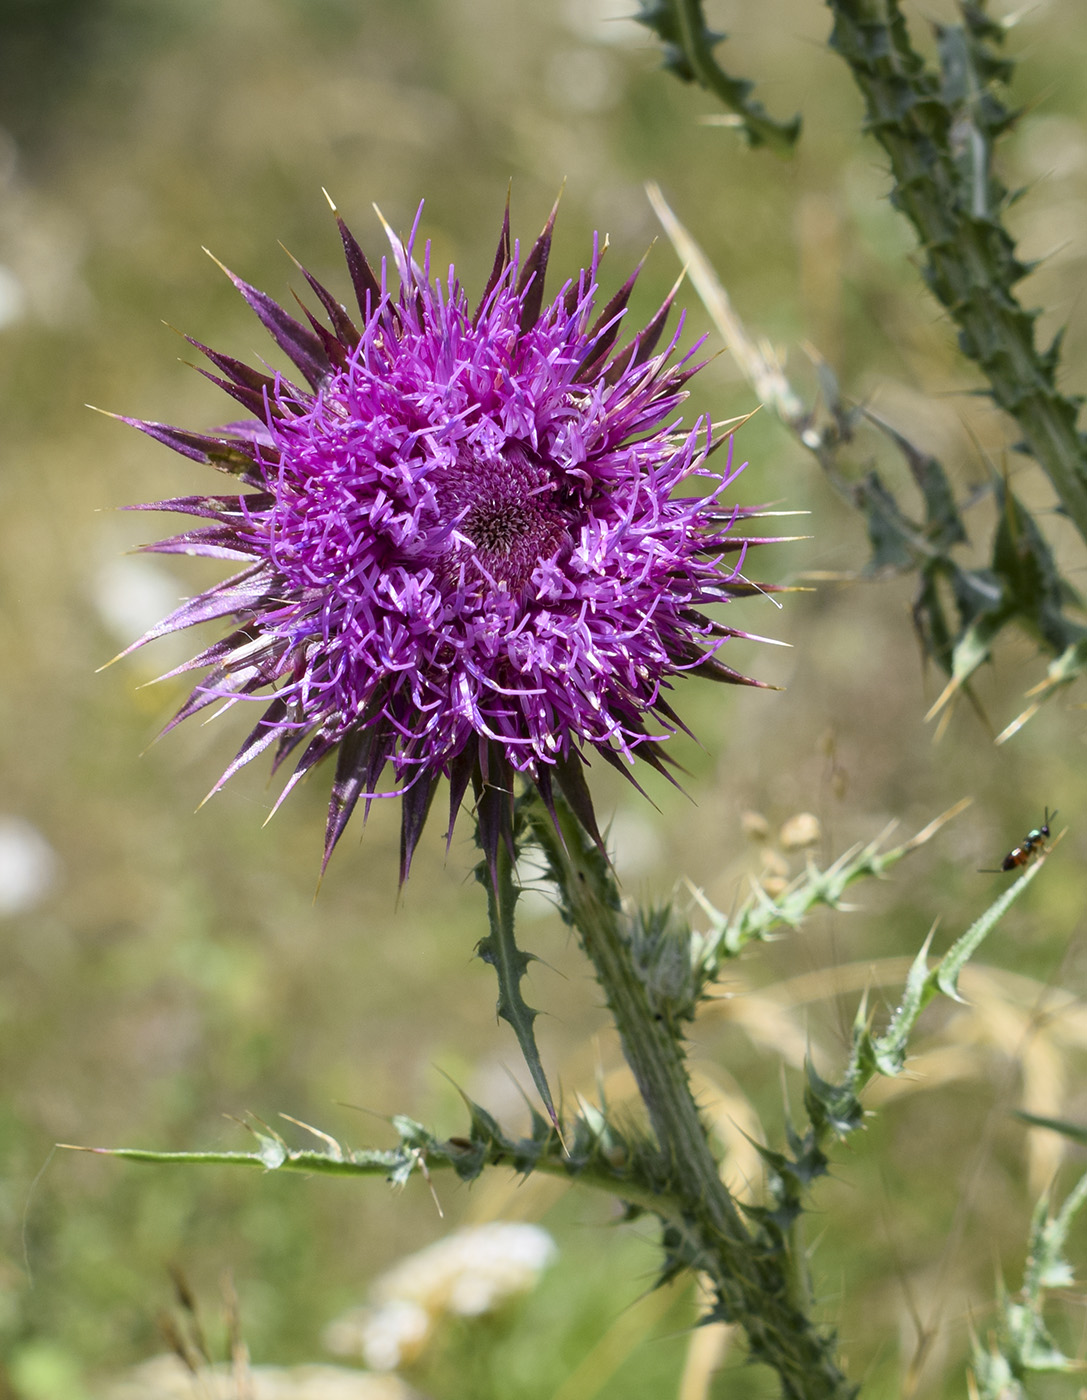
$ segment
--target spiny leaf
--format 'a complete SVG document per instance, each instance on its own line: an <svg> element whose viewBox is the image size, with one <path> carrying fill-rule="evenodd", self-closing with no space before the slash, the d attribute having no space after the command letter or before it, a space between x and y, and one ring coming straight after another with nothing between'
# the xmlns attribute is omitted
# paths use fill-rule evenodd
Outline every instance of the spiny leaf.
<svg viewBox="0 0 1087 1400"><path fill-rule="evenodd" d="M487 890L491 933L478 943L476 950L480 958L495 968L499 984L498 1015L509 1023L514 1031L527 1067L552 1123L557 1125L558 1118L534 1035L534 1022L538 1012L527 1004L521 992L521 983L535 955L523 951L517 946L514 926L515 908L519 893L513 874L513 858L503 842L499 842L478 869L477 876Z"/></svg>
<svg viewBox="0 0 1087 1400"><path fill-rule="evenodd" d="M837 909L847 888L861 878L881 876L906 855L928 841L943 826L970 805L971 799L964 799L939 816L903 845L884 851L879 850L881 839L848 850L824 871L812 864L781 894L774 898L758 886L731 916L714 908L699 889L692 890L694 901L709 919L709 931L692 936L692 959L699 968L703 986L714 980L726 959L738 956L749 942L765 939L780 927L796 928L813 906L822 905Z"/></svg>
<svg viewBox="0 0 1087 1400"><path fill-rule="evenodd" d="M987 1347L975 1340L973 1366L979 1400L999 1400L1026 1393L1022 1383L1033 1373L1064 1373L1080 1369L1083 1364L1065 1355L1054 1341L1045 1324L1043 1313L1048 1289L1066 1288L1073 1282L1073 1272L1064 1252L1070 1226L1087 1199L1087 1176L1081 1177L1056 1216L1050 1213L1047 1198L1043 1197L1033 1215L1022 1289L1014 1299L1002 1294L1000 1313Z"/></svg>
<svg viewBox="0 0 1087 1400"><path fill-rule="evenodd" d="M770 118L761 104L748 96L753 86L749 80L733 78L720 67L713 56L713 48L728 36L709 30L705 22L702 0L639 0L640 11L633 17L655 33L664 43L664 67L684 81L694 81L715 95L736 118L736 123L752 147L766 145L781 155L791 154L799 135L801 123L799 116L784 124Z"/></svg>
<svg viewBox="0 0 1087 1400"><path fill-rule="evenodd" d="M1043 867L1047 856L1043 854L1024 870L1017 880L1003 892L985 912L951 947L930 979L934 976L939 991L954 1000L961 1000L958 994L958 978L962 969L1015 900L1019 898Z"/></svg>

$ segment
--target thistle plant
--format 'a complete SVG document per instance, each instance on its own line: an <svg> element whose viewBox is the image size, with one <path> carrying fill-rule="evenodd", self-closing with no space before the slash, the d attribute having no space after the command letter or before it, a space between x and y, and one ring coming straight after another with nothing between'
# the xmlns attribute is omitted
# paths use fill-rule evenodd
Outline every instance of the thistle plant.
<svg viewBox="0 0 1087 1400"><path fill-rule="evenodd" d="M446 1171L468 1183L490 1172L542 1173L613 1198L625 1218L657 1222L660 1284L686 1273L700 1281L704 1321L735 1323L790 1400L844 1400L857 1392L809 1282L804 1217L838 1143L862 1126L870 1081L903 1073L917 1019L935 997L957 998L960 970L1049 858L1044 848L936 961L923 937L898 1006L881 1013L862 999L838 1067L807 1065L800 1104L785 1109L778 1140L758 1143L764 1178L730 1188L688 1065L687 1036L728 966L752 944L798 927L815 905L841 911L850 885L888 872L965 804L890 851L873 840L771 892L758 886L726 914L697 891L642 908L619 885L587 772L596 758L638 787L640 763L673 782L675 737L687 732L674 691L685 676L759 688L734 662L735 641L765 641L721 609L784 589L750 577L748 553L776 536L772 509L736 504L738 420L684 419L687 386L706 353L671 317L679 286L637 331L627 324L638 268L610 295L601 291L606 240L595 237L586 267L548 291L555 210L532 242L514 241L507 202L490 275L476 293L433 263L418 215L406 238L385 227L391 254L372 262L334 209L351 295L346 301L300 266L309 293L294 314L233 273L227 273L290 366L250 365L188 338L242 416L210 432L125 417L155 441L230 478L225 492L165 498L133 509L189 515L197 523L145 550L226 560L237 571L179 607L128 649L210 622L224 631L168 675L197 678L167 730L206 712L256 706L254 723L212 790L262 756L288 774L276 805L320 765L332 769L321 870L351 823L388 798L400 803L399 882L405 882L441 788L448 848L459 820L474 830L488 921L475 950L498 976L498 1012L512 1027L534 1086L526 1129L510 1127L465 1095L466 1125L452 1136L395 1113L393 1149L350 1149L314 1128L319 1147L299 1148L254 1117L254 1151L118 1151L124 1158L405 1181ZM1075 403L1057 392L1058 344L1041 353L1010 288L1023 271L999 220L1008 195L990 168L991 145L1013 119L991 93L1008 75L991 48L1002 35L970 4L960 28L940 31L941 72L931 74L912 51L895 1L832 0L835 46L865 91L871 129L891 158L896 202L920 233L931 287L1083 534L1083 438L1075 432ZM1056 686L1084 669L1084 628L1043 533L1003 479L991 483L999 509L990 568L958 559L968 533L943 464L842 396L830 365L819 364L823 413L807 408L768 350L745 332L709 262L657 194L653 199L726 341L756 388L869 522L874 568L918 569L917 629L955 690L966 685L1006 623L1023 622L1056 658ZM517 902L529 879L544 886L590 964L642 1101L639 1115L579 1096L575 1112L552 1091L521 985L534 955L518 941ZM800 122L778 123L714 59L700 0L642 0L642 19L665 43L666 67L720 98L751 145L789 152ZM984 1394L1054 1361L1041 1315L1043 1289L1062 1277L1054 1249L974 1362ZM857 431L874 423L900 453L922 498L923 518L911 519L873 470L858 483L840 464Z"/></svg>
<svg viewBox="0 0 1087 1400"><path fill-rule="evenodd" d="M356 309L302 270L320 309L299 321L242 279L228 274L295 369L254 368L194 341L213 367L203 371L250 415L210 433L126 418L154 439L235 479L232 493L169 498L139 509L186 513L205 523L145 548L236 561L242 570L183 605L133 645L205 622L227 623L227 634L169 674L203 672L168 729L212 706L257 705L261 713L217 785L269 749L274 769L294 758L283 796L324 759L334 764L324 846L326 865L353 812L388 797L401 799L400 882L406 880L439 783L449 784L448 840L463 808L475 828L490 924L476 951L498 973L500 1013L512 1026L544 1108L520 1136L469 1099L466 1132L442 1139L406 1115L392 1119L401 1146L386 1152L345 1150L322 1132L322 1150L298 1152L260 1123L256 1153L121 1153L134 1160L216 1163L404 1179L446 1167L466 1181L505 1165L559 1176L617 1197L627 1216L655 1216L661 1227L661 1282L690 1271L708 1288L707 1318L741 1325L752 1357L776 1370L786 1397L851 1397L832 1331L814 1321L801 1223L811 1185L827 1170L829 1146L862 1122L861 1091L874 1074L899 1074L916 1016L938 991L954 996L958 969L1041 866L1035 863L934 970L919 954L901 1008L881 1032L860 1012L850 1059L837 1083L808 1072L805 1129L788 1126L786 1149L761 1148L767 1179L759 1197L743 1200L727 1188L686 1068L685 1034L728 961L821 903L837 909L849 884L884 871L936 832L940 822L891 852L872 844L807 873L775 899L760 891L727 916L701 898L642 910L623 896L601 835L585 770L596 756L635 782L637 760L670 777L668 742L683 726L670 695L683 675L758 686L720 656L729 641L754 638L707 610L773 590L745 573L747 551L775 538L744 528L767 511L730 504L736 423L684 422L679 411L701 347L681 349L683 319L666 335L674 291L641 331L622 334L637 271L599 307L600 239L587 266L548 300L544 288L555 213L525 252L512 239L507 205L492 271L474 303L451 271L437 278L416 224L404 241L387 229L393 257L375 269L337 214ZM593 969L645 1107L644 1123L614 1118L605 1101L565 1113L555 1106L520 985L532 956L515 937L520 859L528 850Z"/></svg>
<svg viewBox="0 0 1087 1400"><path fill-rule="evenodd" d="M379 277L337 215L360 322L303 269L328 323L306 311L307 327L232 273L231 278L305 383L253 368L193 341L219 372L207 374L254 417L209 434L127 418L150 436L239 480L247 493L166 499L139 509L185 513L211 522L144 549L241 561L243 570L182 606L133 645L206 621L232 618L234 629L178 669L206 671L168 729L208 707L264 698L264 710L218 784L270 747L275 768L302 748L283 795L321 761L336 756L323 856L326 863L359 801L402 798L401 881L405 879L440 779L449 779L449 835L470 785L476 801L481 841L493 873L501 846L511 847L514 776L531 780L549 807L559 789L595 837L596 824L582 771L589 751L630 777L634 758L667 772L663 742L682 726L667 697L676 678L689 673L729 683L759 685L720 659L726 641L744 635L703 610L761 590L741 572L747 550L759 540L732 527L760 512L726 503L734 477L730 431L676 417L698 346L673 363L683 325L658 349L673 297L624 345L620 332L637 271L598 309L599 240L590 263L545 306L544 287L555 213L526 253L511 243L508 204L492 272L474 311L454 272L432 281L429 243L415 264L416 224L405 243L388 230L400 287L391 291L384 259ZM727 443L720 473L710 460Z"/></svg>
<svg viewBox="0 0 1087 1400"><path fill-rule="evenodd" d="M683 726L668 698L675 679L688 673L728 683L758 686L719 657L725 642L746 635L703 610L773 586L752 583L741 570L748 550L767 539L735 531L736 523L760 514L723 498L734 479L732 428L676 417L699 346L675 359L683 323L662 343L672 295L639 333L623 341L623 320L638 270L598 309L599 238L589 264L545 306L545 282L555 211L526 253L511 241L508 201L492 271L474 311L454 272L432 282L429 244L414 261L419 216L406 242L388 230L399 286L391 291L386 260L378 276L337 214L360 322L303 269L327 321L307 311L304 326L258 290L229 274L304 382L253 368L193 341L215 367L206 374L255 417L210 434L126 418L158 441L236 477L248 492L166 499L141 509L178 512L213 522L144 547L150 552L197 554L243 562L242 571L179 607L133 646L209 620L233 619L233 630L177 669L205 671L169 728L211 706L256 701L263 711L218 784L271 747L274 769L302 749L279 801L320 761L336 756L323 853L325 865L359 802L401 797L400 882L404 882L440 780L449 780L448 841L469 787L488 871L492 931L479 950L499 971L501 1014L513 1024L551 1118L556 1114L519 985L526 965L512 934L515 776L529 781L553 814L558 793L603 849L583 766L591 752L631 779L636 757L667 774L666 740ZM719 474L711 460L727 444Z"/></svg>
<svg viewBox="0 0 1087 1400"><path fill-rule="evenodd" d="M525 256L511 240L507 207L491 276L474 312L454 273L431 282L429 246L415 264L415 235L390 239L400 287L392 293L385 261L378 276L339 219L360 325L320 282L303 272L328 321L307 312L307 327L237 277L232 279L305 382L254 369L201 345L216 372L204 371L254 416L211 434L127 419L169 447L237 476L247 493L166 499L151 506L212 522L146 548L243 561L243 571L182 606L135 645L206 620L232 619L231 631L180 668L206 670L172 725L208 708L262 697L263 712L221 781L271 746L276 766L302 747L286 792L322 759L337 755L325 840L326 863L356 805L392 795L402 798L401 880L406 878L439 779L449 779L451 830L470 784L492 930L478 950L498 970L501 1013L515 1028L563 1155L585 1149L584 1127L572 1126L567 1145L534 1042L531 1011L519 992L528 957L514 942L515 860L526 839L540 844L565 915L578 930L614 1013L659 1142L640 1148L647 1172L631 1198L677 1197L663 1217L673 1267L693 1267L713 1277L721 1315L743 1319L757 1355L777 1366L791 1394L849 1394L824 1338L797 1307L780 1253L748 1228L721 1180L684 1073L680 1026L693 1013L702 976L689 961L668 1007L641 976L582 770L588 750L626 773L636 756L667 773L665 742L682 725L667 695L683 673L757 685L719 659L723 644L743 634L703 610L759 590L741 570L748 548L764 539L734 532L737 521L758 514L722 500L734 477L730 432L676 417L698 346L673 361L683 323L658 351L672 297L640 332L620 346L623 316L637 273L597 312L598 239L589 265L545 306L544 285L555 211ZM668 919L647 924L639 941L687 956ZM719 474L709 463L727 442ZM518 775L530 795L515 799Z"/></svg>

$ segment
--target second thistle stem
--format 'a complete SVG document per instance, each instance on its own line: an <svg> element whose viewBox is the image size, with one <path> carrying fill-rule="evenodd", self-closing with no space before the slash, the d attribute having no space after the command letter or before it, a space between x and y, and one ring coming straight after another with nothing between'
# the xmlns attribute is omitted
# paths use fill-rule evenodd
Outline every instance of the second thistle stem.
<svg viewBox="0 0 1087 1400"><path fill-rule="evenodd" d="M664 1183L661 1214L672 1231L679 1231L682 1261L711 1279L717 1298L717 1316L740 1324L747 1334L751 1355L776 1369L788 1400L849 1400L856 1392L834 1361L834 1340L818 1330L795 1295L795 1273L783 1251L749 1228L738 1205L722 1181L688 1078L680 1029L654 1005L654 997L632 953L630 933L611 872L570 812L559 806L554 821L538 809L532 811L534 834L546 853L568 917L576 929L605 996L650 1121L661 1156L656 1180Z"/></svg>

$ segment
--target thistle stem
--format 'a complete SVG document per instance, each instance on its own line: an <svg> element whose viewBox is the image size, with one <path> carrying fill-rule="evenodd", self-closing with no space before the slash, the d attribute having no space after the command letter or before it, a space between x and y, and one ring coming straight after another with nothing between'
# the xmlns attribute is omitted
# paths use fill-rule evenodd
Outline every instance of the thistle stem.
<svg viewBox="0 0 1087 1400"><path fill-rule="evenodd" d="M962 351L986 374L994 401L1016 420L1025 445L1049 477L1069 518L1087 541L1087 443L1076 427L1078 403L1057 389L1058 342L1044 354L1035 346L1034 325L1037 313L1024 310L1012 288L1031 269L1020 262L1000 216L1008 199L990 171L992 137L1000 132L968 107L956 107L944 95L939 81L911 45L898 0L826 0L835 19L830 44L845 60L866 103L868 129L889 156L894 183L891 201L911 221L920 242L925 281L958 327ZM965 173L955 147L967 128L978 154Z"/></svg>
<svg viewBox="0 0 1087 1400"><path fill-rule="evenodd" d="M570 919L594 968L646 1108L662 1159L659 1178L667 1182L669 1200L659 1212L679 1234L682 1259L711 1279L718 1299L717 1317L740 1324L747 1334L751 1356L775 1368L788 1400L848 1400L856 1393L835 1362L833 1338L821 1333L804 1311L807 1300L797 1299L800 1275L783 1253L752 1232L722 1180L688 1078L680 1030L654 1007L652 994L634 959L626 922L612 873L591 846L571 813L559 807L556 816L559 829L533 812L534 833L546 852Z"/></svg>

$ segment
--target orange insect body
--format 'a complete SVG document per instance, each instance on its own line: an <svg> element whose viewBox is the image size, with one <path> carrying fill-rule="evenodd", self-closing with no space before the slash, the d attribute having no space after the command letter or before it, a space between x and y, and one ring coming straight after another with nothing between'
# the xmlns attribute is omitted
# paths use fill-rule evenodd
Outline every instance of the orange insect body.
<svg viewBox="0 0 1087 1400"><path fill-rule="evenodd" d="M1021 843L1013 848L1004 858L998 871L985 871L981 873L997 873L1006 872L1026 865L1034 855L1043 850L1050 835L1050 822L1058 814L1055 809L1051 819L1047 806L1042 825L1030 831Z"/></svg>

